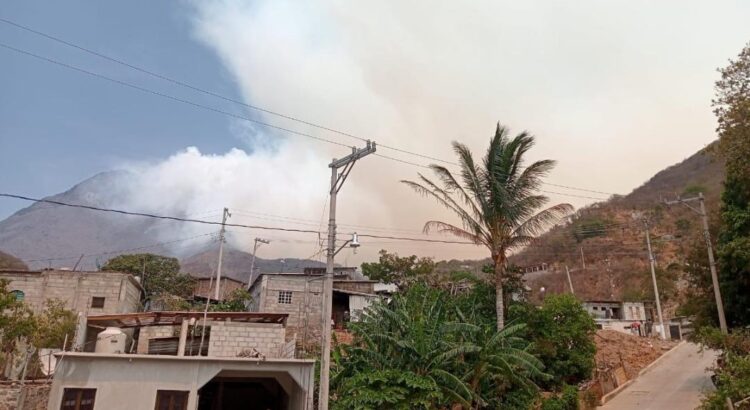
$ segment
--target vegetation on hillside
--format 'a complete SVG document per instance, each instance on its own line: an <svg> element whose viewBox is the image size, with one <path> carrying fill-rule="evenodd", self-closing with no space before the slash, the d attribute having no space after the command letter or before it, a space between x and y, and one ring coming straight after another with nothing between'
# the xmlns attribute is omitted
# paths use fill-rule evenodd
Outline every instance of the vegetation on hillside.
<svg viewBox="0 0 750 410"><path fill-rule="evenodd" d="M402 181L419 193L432 198L458 216L460 221L458 225L436 220L428 221L423 228L426 233L435 230L487 247L493 262L496 293L496 324L498 331L504 327L505 319L502 285L508 263L508 253L531 243L537 235L572 211L570 204L559 204L539 211L549 199L538 192L543 178L554 166L554 160L541 160L525 166L524 162L526 155L534 144L534 137L524 131L512 138L508 129L498 124L482 163L477 163L468 147L458 142L452 144L459 159L460 173L456 175L443 165L430 165L439 180L438 184L420 174L420 182Z"/></svg>
<svg viewBox="0 0 750 410"><path fill-rule="evenodd" d="M716 84L716 97L713 103L719 126L718 130L720 137L719 149L726 162L726 175L725 188L722 198L721 219L722 223L718 241L718 253L721 272L721 287L728 324L732 326L744 326L750 324L750 42L727 67L720 70L721 78Z"/></svg>

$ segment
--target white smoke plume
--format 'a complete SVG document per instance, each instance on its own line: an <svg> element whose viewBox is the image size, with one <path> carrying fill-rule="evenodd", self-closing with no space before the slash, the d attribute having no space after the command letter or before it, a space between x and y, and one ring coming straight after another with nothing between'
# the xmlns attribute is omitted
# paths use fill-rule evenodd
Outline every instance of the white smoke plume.
<svg viewBox="0 0 750 410"><path fill-rule="evenodd" d="M531 159L552 158L560 162L549 181L625 194L662 168L683 159L714 138L714 122L709 106L715 70L747 40L739 6L696 3L686 8L680 3L604 3L597 1L565 3L503 1L471 2L343 2L335 0L315 2L226 0L190 2L195 39L216 52L243 95L245 101L433 157L453 159L449 141L460 140L481 154L498 120L517 131L528 129L539 138ZM159 164L136 167L144 182L154 184L133 199L145 208L167 195L172 196L163 210L190 213L226 207L319 221L327 190L329 159L347 154L347 149L231 122L246 151L234 150L223 155L201 155L197 149L188 149ZM436 203L420 198L397 182L425 169L370 156L359 162L341 193L338 219L343 224L391 227L391 234L418 230L427 219L451 219ZM380 247L439 258L485 257L483 250L465 247L363 240L360 259L374 256ZM354 145L361 142L264 114L267 122ZM303 256L315 246L291 243L266 248L264 256ZM383 149L378 152L424 165L432 161ZM581 205L593 200L550 194L552 201ZM257 232L234 239L246 249ZM709 21L724 21L710 30L695 30ZM287 235L308 240L315 238Z"/></svg>

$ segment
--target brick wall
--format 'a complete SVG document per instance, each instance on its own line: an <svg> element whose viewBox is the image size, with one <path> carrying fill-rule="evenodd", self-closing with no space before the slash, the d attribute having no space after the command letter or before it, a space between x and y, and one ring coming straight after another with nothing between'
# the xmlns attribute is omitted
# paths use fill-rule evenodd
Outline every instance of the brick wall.
<svg viewBox="0 0 750 410"><path fill-rule="evenodd" d="M131 275L117 272L92 272L48 271L0 271L0 279L6 279L9 283L7 289L11 291L16 290L24 292L24 302L34 311L41 311L44 307L46 300L57 299L63 302L68 309L89 315L127 313L138 311L140 307L140 289ZM91 307L92 297L104 297L104 308Z"/></svg>
<svg viewBox="0 0 750 410"><path fill-rule="evenodd" d="M43 410L47 409L51 382L43 381L41 382L27 382L23 389L24 399L23 410ZM18 400L21 387L19 383L12 383L2 382L0 385L0 410L14 410L18 408Z"/></svg>
<svg viewBox="0 0 750 410"><path fill-rule="evenodd" d="M254 348L268 358L277 358L283 355L285 344L285 330L282 324L272 324L229 322L214 322L211 326L208 355L219 357L235 357L244 350Z"/></svg>

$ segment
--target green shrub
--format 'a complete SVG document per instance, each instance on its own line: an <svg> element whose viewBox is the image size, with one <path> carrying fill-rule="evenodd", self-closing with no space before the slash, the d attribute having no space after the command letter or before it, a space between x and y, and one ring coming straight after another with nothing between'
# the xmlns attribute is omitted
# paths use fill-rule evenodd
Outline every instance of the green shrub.
<svg viewBox="0 0 750 410"><path fill-rule="evenodd" d="M579 410L578 391L574 386L564 385L561 393L546 399L542 401L541 410Z"/></svg>

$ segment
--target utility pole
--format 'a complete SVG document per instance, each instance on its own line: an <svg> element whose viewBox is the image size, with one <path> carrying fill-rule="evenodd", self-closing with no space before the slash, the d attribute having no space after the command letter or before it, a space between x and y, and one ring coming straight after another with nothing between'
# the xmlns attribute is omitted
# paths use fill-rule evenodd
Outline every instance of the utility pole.
<svg viewBox="0 0 750 410"><path fill-rule="evenodd" d="M568 282L570 289L571 294L575 294L568 266L566 264L565 268Z"/></svg>
<svg viewBox="0 0 750 410"><path fill-rule="evenodd" d="M583 249L584 248L580 247L581 258L582 266L583 270L586 270L586 266L585 261Z"/></svg>
<svg viewBox="0 0 750 410"><path fill-rule="evenodd" d="M224 208L221 227L219 235L219 252L217 268L215 297L213 298L218 302L220 299L221 275L223 255L223 247L225 240L225 226L227 218L232 216L229 212L228 208Z"/></svg>
<svg viewBox="0 0 750 410"><path fill-rule="evenodd" d="M677 203L681 203L701 216L703 227L703 235L706 243L710 269L715 299L721 331L724 335L728 333L728 329L725 316L723 304L714 255L710 234L707 213L705 207L705 199L702 191L697 197L686 199L679 198L674 201L666 201L667 206ZM696 209L687 203L695 200L699 201L699 209Z"/></svg>
<svg viewBox="0 0 750 410"><path fill-rule="evenodd" d="M368 140L365 148L358 149L352 146L352 153L341 159L335 159L328 165L331 170L331 178L328 232L327 263L323 286L323 310L321 332L321 363L319 397L319 410L328 410L331 337L332 293L335 255L340 249L336 251L336 202L337 194L343 185L357 160L376 151L376 144Z"/></svg>
<svg viewBox="0 0 750 410"><path fill-rule="evenodd" d="M610 300L614 300L614 284L613 277L611 269L611 260L608 258L606 258L608 279L609 279L610 296Z"/></svg>
<svg viewBox="0 0 750 410"><path fill-rule="evenodd" d="M254 268L256 257L256 253L259 246L259 243L264 244L268 244L271 242L268 240L256 237L254 240L253 254L252 257L250 271L250 275L247 288L249 292L251 286L254 281L255 276L255 272Z"/></svg>
<svg viewBox="0 0 750 410"><path fill-rule="evenodd" d="M645 229L647 244L651 272L654 290L656 304L658 316L661 328L660 334L662 339L665 340L666 338L666 330L664 326L664 322L662 312L659 295L656 276L655 269L655 261L653 255L651 246L649 229L648 222L645 222Z"/></svg>

